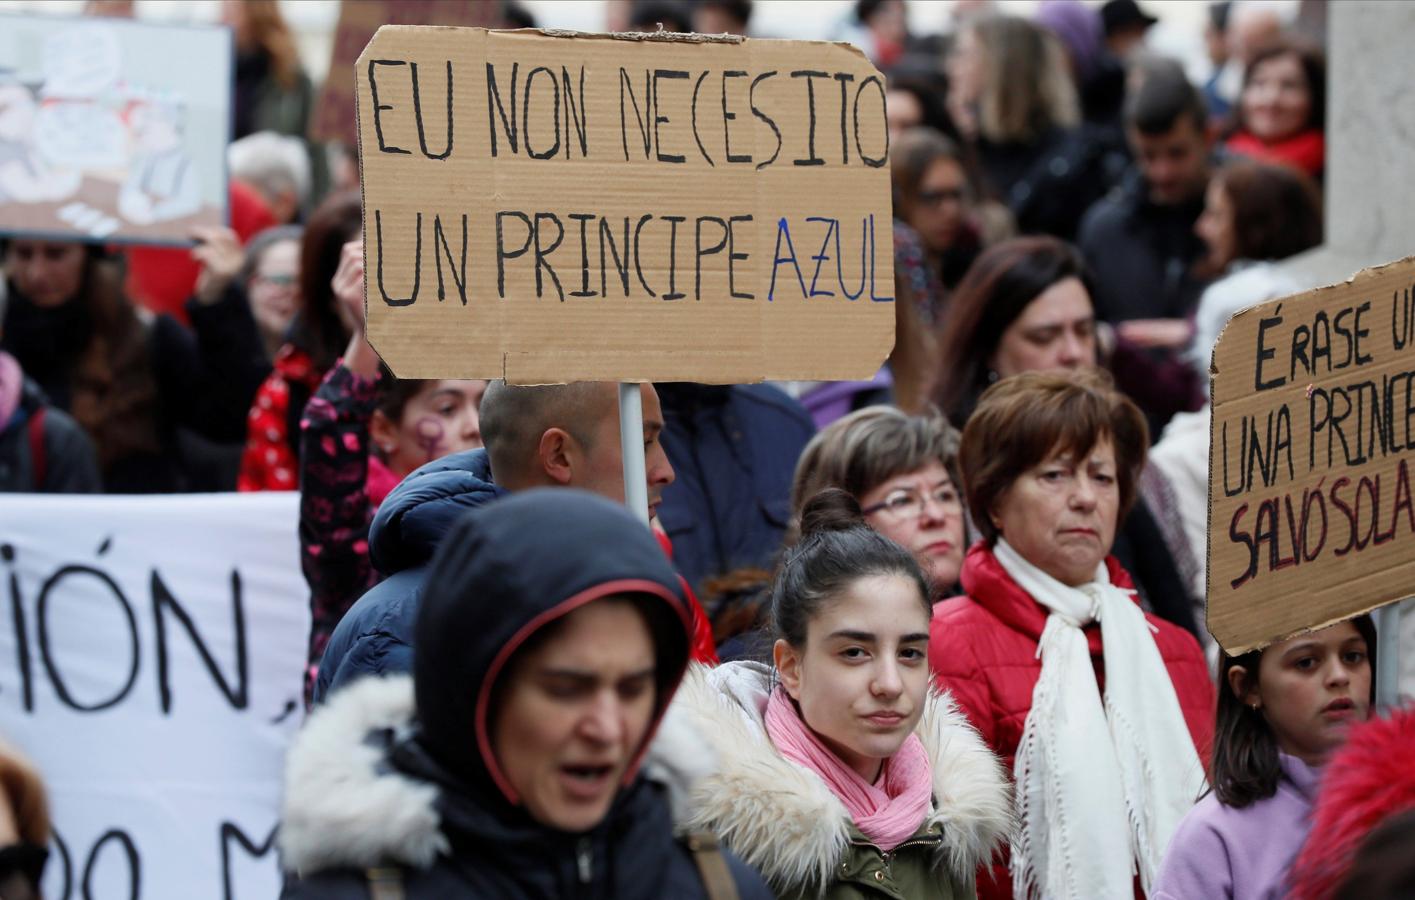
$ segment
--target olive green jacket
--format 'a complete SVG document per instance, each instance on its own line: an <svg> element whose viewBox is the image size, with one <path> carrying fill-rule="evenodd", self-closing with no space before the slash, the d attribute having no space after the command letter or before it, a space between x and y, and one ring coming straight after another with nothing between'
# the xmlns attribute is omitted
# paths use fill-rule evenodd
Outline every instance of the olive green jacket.
<svg viewBox="0 0 1415 900"><path fill-rule="evenodd" d="M646 773L668 785L679 829L712 831L734 852L759 871L782 899L973 900L975 874L1010 832L1012 824L1009 784L1000 764L947 694L931 693L916 730L933 765L934 806L915 835L885 854L856 828L843 804L815 773L780 756L766 734L763 717L772 682L769 668L757 663L728 663L712 670L694 666L676 694L646 762Z"/></svg>

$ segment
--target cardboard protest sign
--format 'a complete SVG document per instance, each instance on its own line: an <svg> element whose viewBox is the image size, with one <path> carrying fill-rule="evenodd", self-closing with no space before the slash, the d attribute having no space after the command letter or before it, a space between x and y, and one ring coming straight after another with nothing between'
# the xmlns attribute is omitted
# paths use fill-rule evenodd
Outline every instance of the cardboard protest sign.
<svg viewBox="0 0 1415 900"><path fill-rule="evenodd" d="M351 148L357 144L356 122L355 61L378 29L385 24L404 25L495 26L499 4L482 2L448 2L444 0L342 0L331 52L330 64L311 123L310 136L315 141L338 141Z"/></svg>
<svg viewBox="0 0 1415 900"><path fill-rule="evenodd" d="M231 34L224 28L157 25L122 20L0 15L0 233L42 235L57 239L188 245L191 226L223 224L228 220L225 150L229 141L232 52Z"/></svg>
<svg viewBox="0 0 1415 900"><path fill-rule="evenodd" d="M1208 628L1225 650L1237 654L1415 594L1415 508L1411 469L1415 459L1415 257L1360 273L1347 282L1249 308L1231 318L1213 354L1208 567Z"/></svg>
<svg viewBox="0 0 1415 900"><path fill-rule="evenodd" d="M181 497L0 495L0 591L6 610L0 628L0 735L36 763L49 791L54 831L43 888L44 897L229 898L271 898L282 884L273 840L279 811L285 750L302 720L302 682L309 630L308 591L297 558L298 497L291 493Z"/></svg>
<svg viewBox="0 0 1415 900"><path fill-rule="evenodd" d="M893 243L883 78L857 49L842 44L713 38L694 35L592 35L449 28L384 27L356 64L364 203L368 337L399 377L504 378L524 384L582 380L740 382L768 379L868 379L875 374L893 345Z"/></svg>

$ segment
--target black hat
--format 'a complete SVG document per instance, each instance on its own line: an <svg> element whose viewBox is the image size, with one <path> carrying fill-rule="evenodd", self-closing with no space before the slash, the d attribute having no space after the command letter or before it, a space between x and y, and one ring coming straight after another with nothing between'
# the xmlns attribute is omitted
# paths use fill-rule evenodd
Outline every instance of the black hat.
<svg viewBox="0 0 1415 900"><path fill-rule="evenodd" d="M1119 31L1138 26L1146 30L1158 21L1157 18L1143 11L1135 0L1109 0L1101 8L1100 12L1105 34L1109 36Z"/></svg>

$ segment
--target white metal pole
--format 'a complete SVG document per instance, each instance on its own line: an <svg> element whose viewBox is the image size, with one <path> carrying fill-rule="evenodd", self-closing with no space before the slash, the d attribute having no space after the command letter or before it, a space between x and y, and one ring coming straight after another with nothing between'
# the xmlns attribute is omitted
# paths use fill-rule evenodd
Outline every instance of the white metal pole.
<svg viewBox="0 0 1415 900"><path fill-rule="evenodd" d="M1401 603L1393 603L1377 609L1374 613L1377 636L1376 702L1379 709L1390 710L1399 706L1400 634Z"/></svg>
<svg viewBox="0 0 1415 900"><path fill-rule="evenodd" d="M648 498L646 479L646 464L644 446L642 400L640 385L636 383L620 383L619 388L619 414L623 472L625 491L625 502L629 509L647 525L649 521Z"/></svg>

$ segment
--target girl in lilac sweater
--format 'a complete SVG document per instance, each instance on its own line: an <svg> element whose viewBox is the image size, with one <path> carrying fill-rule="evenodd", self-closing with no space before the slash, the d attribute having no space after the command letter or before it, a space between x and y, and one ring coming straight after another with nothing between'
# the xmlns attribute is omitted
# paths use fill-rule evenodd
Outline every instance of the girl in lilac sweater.
<svg viewBox="0 0 1415 900"><path fill-rule="evenodd" d="M1215 741L1210 771L1211 790L1182 820L1168 848L1154 890L1154 900L1277 900L1288 894L1287 873L1310 828L1309 816L1322 766L1331 752L1344 742L1348 726L1367 717L1373 695L1375 632L1370 616L1363 616L1238 656L1222 655Z"/></svg>

